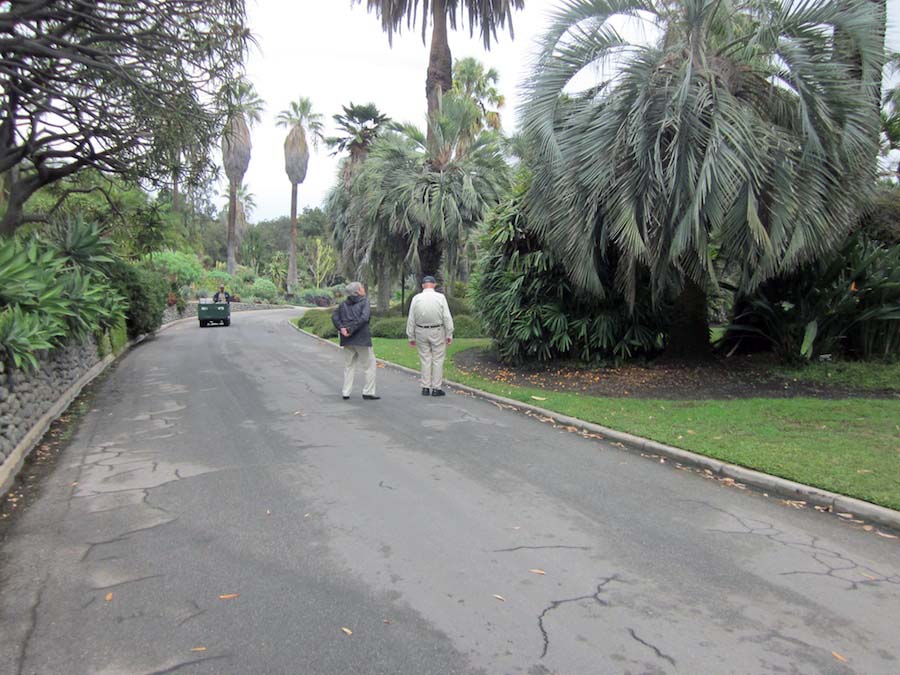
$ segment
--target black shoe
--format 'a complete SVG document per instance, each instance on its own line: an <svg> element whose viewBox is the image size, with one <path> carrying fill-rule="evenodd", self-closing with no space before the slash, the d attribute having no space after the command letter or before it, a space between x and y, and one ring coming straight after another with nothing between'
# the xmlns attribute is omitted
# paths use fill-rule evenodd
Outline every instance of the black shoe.
<svg viewBox="0 0 900 675"><path fill-rule="evenodd" d="M382 397L379 396L373 395L365 395L365 394L361 397L365 400L378 400Z"/></svg>
<svg viewBox="0 0 900 675"><path fill-rule="evenodd" d="M343 396L342 394L342 399L345 400L349 400L350 396Z"/></svg>
<svg viewBox="0 0 900 675"><path fill-rule="evenodd" d="M431 396L435 397L444 396L445 396L445 392L443 390L439 389L433 389L431 392Z"/></svg>
<svg viewBox="0 0 900 675"><path fill-rule="evenodd" d="M429 388L423 387L421 392L423 396L428 396L431 394L431 390Z"/></svg>

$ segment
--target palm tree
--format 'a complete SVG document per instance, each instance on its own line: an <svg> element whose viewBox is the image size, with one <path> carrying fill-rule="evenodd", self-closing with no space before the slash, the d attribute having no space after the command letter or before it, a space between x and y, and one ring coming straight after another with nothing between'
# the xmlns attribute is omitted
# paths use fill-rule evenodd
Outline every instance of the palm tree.
<svg viewBox="0 0 900 675"><path fill-rule="evenodd" d="M370 146L383 131L394 126L389 117L381 113L375 104L356 105L351 102L349 106L342 106L344 113L334 115L333 119L341 133L337 136L326 138L326 144L335 149L334 154L349 150L349 156L341 162L339 182L329 195L327 203L334 227L334 240L340 251L344 266L352 276L358 274L366 261L371 261L377 281L377 306L380 312L388 311L391 294L391 274L397 251L386 242L379 246L376 254L369 257L364 252L372 251L358 240L361 233L359 220L352 220L349 211L349 192L353 177L368 155Z"/></svg>
<svg viewBox="0 0 900 675"><path fill-rule="evenodd" d="M223 163L225 172L229 182L229 202L227 224L227 272L233 274L236 265L235 254L235 227L237 212L237 191L248 168L252 147L250 136L250 127L260 121L264 103L257 94L252 84L241 79L229 83L224 87L221 96L226 112L226 122L222 140Z"/></svg>
<svg viewBox="0 0 900 675"><path fill-rule="evenodd" d="M400 132L386 133L373 144L368 158L360 168L351 188L351 208L368 230L368 244L370 248L390 236L402 238L409 260L420 274L440 275L442 262L446 254L448 271L452 277L456 269L457 257L469 231L482 221L486 211L498 202L510 187L509 170L503 158L499 136L496 132L486 130L471 140L472 121L480 114L471 101L449 95L444 98L441 114L432 130L433 151L429 151L425 134L409 124Z"/></svg>
<svg viewBox="0 0 900 675"><path fill-rule="evenodd" d="M242 183L235 191L230 190L221 196L227 199L226 205L223 209L227 219L233 219L233 236L235 248L239 248L243 241L244 235L249 226L249 220L256 206L255 197L246 184Z"/></svg>
<svg viewBox="0 0 900 675"><path fill-rule="evenodd" d="M290 103L290 107L280 113L277 118L277 125L290 129L284 143L285 169L291 184L291 229L287 283L288 293L292 293L297 282L297 186L305 180L309 157L308 140L317 148L322 135L323 124L321 115L312 111L312 105L309 99L302 96Z"/></svg>
<svg viewBox="0 0 900 675"><path fill-rule="evenodd" d="M453 86L452 91L457 95L471 99L478 105L481 111L480 128L491 128L497 130L501 130L500 109L505 105L505 99L496 86L499 80L499 75L496 69L492 68L486 70L481 62L471 56L456 61L453 67Z"/></svg>
<svg viewBox="0 0 900 675"><path fill-rule="evenodd" d="M389 127L391 123L390 118L382 113L373 102L360 105L351 103L347 106L342 106L343 113L332 115L341 135L325 138L326 145L334 149L334 155L349 150L349 160L348 167L358 166L365 158L372 142L384 129ZM349 176L344 177L349 181Z"/></svg>
<svg viewBox="0 0 900 675"><path fill-rule="evenodd" d="M433 145L432 126L439 113L441 97L452 88L452 60L447 33L448 25L455 30L458 18L461 23L464 12L471 32L478 25L485 49L490 50L491 41L496 39L497 29L508 23L511 37L513 33L512 20L512 10L524 8L524 0L422 0L422 12L419 12L419 0L365 0L368 11L374 11L381 21L383 30L392 43L393 33L401 30L405 21L407 25L421 19L422 38L425 43L429 14L432 25L431 46L426 81L426 93L429 124L428 133L428 146ZM360 5L364 0L352 0Z"/></svg>
<svg viewBox="0 0 900 675"><path fill-rule="evenodd" d="M858 200L873 186L877 107L874 103L881 58L874 4L841 2L762 3L746 0L571 0L555 14L543 41L524 104L524 127L533 150L534 180L527 207L529 220L561 256L576 286L603 295L599 269L614 267L617 286L633 304L637 283L648 273L655 301L676 300L669 347L671 355L694 355L708 352L707 293L717 287L719 269L728 269L744 291L831 250L846 231ZM615 29L622 18L658 28L658 40L651 45L630 43ZM572 80L585 71L609 73L584 93L572 92ZM854 44L858 59L853 66L841 61L835 33Z"/></svg>

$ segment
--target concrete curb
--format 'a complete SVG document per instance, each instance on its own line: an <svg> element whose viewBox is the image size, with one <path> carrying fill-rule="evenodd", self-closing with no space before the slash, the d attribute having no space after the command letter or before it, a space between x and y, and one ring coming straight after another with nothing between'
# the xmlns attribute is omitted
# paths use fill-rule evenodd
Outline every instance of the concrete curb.
<svg viewBox="0 0 900 675"><path fill-rule="evenodd" d="M900 512L861 500L767 474L647 439L568 416L516 400L503 397L463 384L445 380L444 385L523 412L533 413L549 419L561 425L598 435L636 450L666 457L688 465L707 470L718 476L730 478L758 489L771 491L815 505L825 507L833 512L848 513L896 530L900 530ZM379 363L396 370L418 376L418 371L377 358ZM288 322L298 331L317 340L338 348L336 344L297 327L293 322Z"/></svg>

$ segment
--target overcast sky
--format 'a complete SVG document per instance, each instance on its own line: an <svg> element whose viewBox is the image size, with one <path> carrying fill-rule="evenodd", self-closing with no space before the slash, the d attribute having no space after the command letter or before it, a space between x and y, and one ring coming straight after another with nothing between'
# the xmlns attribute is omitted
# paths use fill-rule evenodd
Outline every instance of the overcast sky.
<svg viewBox="0 0 900 675"><path fill-rule="evenodd" d="M327 136L334 133L332 115L341 111L343 104L372 102L393 119L425 125L426 108L424 82L428 59L428 47L422 43L420 26L395 36L391 48L376 16L367 12L364 4L352 6L350 0L247 0L250 25L259 45L251 51L247 73L266 105L261 124L252 130L253 153L245 181L258 206L250 219L254 222L290 215L290 184L284 170L283 143L287 131L275 126L275 116L300 96L310 97L315 111L324 115ZM514 130L519 84L527 74L535 40L547 22L546 16L560 0L526 0L525 8L514 15L515 40L503 31L489 53L484 50L478 37L470 39L466 28L450 34L450 47L454 59L472 55L500 73L499 87L507 100L502 121L507 132ZM324 146L311 154L306 181L298 187L299 206L320 206L333 181L338 160ZM900 0L888 0L888 44L895 50L900 50Z"/></svg>

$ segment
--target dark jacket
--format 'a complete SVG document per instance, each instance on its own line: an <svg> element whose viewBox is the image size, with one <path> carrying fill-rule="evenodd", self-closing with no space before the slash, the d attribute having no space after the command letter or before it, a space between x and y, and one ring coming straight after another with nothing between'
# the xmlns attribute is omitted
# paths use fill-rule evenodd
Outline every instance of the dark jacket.
<svg viewBox="0 0 900 675"><path fill-rule="evenodd" d="M213 297L213 302L220 303L220 302L229 303L231 302L231 298L230 294L226 291L217 291ZM224 297L220 296L224 295Z"/></svg>
<svg viewBox="0 0 900 675"><path fill-rule="evenodd" d="M340 346L350 345L359 346L372 346L371 334L369 326L370 314L370 303L367 296L351 296L341 304L331 317L336 328L340 331L341 326L347 328L350 333L349 337L340 336Z"/></svg>

